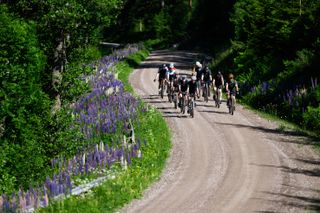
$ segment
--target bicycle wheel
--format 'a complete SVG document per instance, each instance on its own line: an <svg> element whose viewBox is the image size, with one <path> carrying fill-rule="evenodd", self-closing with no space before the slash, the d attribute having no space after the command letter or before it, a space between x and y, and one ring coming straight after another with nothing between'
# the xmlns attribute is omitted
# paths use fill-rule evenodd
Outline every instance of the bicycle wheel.
<svg viewBox="0 0 320 213"><path fill-rule="evenodd" d="M177 109L177 96L174 92L173 96L174 108Z"/></svg>
<svg viewBox="0 0 320 213"><path fill-rule="evenodd" d="M206 83L205 82L204 91L203 89L204 97L204 101L207 102L208 102L208 87Z"/></svg>
<svg viewBox="0 0 320 213"><path fill-rule="evenodd" d="M220 96L220 92L219 89L216 93L216 107L219 108L220 108L220 101L221 103Z"/></svg>
<svg viewBox="0 0 320 213"><path fill-rule="evenodd" d="M170 86L168 89L169 90L168 93L168 100L171 104L172 102L172 94Z"/></svg>
<svg viewBox="0 0 320 213"><path fill-rule="evenodd" d="M235 107L234 105L235 101L233 96L231 95L230 101L229 104L230 102L229 110L231 115L234 115L234 111Z"/></svg>
<svg viewBox="0 0 320 213"><path fill-rule="evenodd" d="M162 99L163 99L164 93L164 83L162 81L160 94Z"/></svg>
<svg viewBox="0 0 320 213"><path fill-rule="evenodd" d="M191 100L189 106L189 112L191 117L194 118L194 111L193 102L194 104L193 100Z"/></svg>

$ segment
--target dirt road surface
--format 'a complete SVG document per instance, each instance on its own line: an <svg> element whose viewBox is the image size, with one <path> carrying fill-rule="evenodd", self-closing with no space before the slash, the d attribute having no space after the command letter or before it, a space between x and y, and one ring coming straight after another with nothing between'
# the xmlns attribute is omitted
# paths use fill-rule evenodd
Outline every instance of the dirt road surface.
<svg viewBox="0 0 320 213"><path fill-rule="evenodd" d="M274 123L264 119L238 105L233 116L228 113L225 101L219 109L213 106L212 96L207 104L200 99L197 104L194 118L180 114L166 98L162 99L157 95L157 83L153 82L159 64L174 62L178 69L178 73L190 73L190 68L195 59L196 55L192 53L173 51L157 51L152 53L142 65L132 73L130 80L137 93L148 103L154 106L162 112L171 129L173 137L173 148L165 169L159 181L146 190L142 199L134 201L121 210L121 212L153 213L200 212L309 212L320 211L320 157L312 148L311 143L318 143L296 133L281 129Z"/></svg>

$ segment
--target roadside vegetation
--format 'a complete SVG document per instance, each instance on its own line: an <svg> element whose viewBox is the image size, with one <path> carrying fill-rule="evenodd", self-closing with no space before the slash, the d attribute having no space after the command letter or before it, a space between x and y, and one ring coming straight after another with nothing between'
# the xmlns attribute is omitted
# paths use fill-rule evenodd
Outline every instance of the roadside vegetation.
<svg viewBox="0 0 320 213"><path fill-rule="evenodd" d="M320 6L319 1L305 1L300 5L298 1L292 4L285 2L271 1L266 4L253 0L239 0L235 4L230 20L235 29L235 34L230 47L221 52L213 64L213 70L221 70L226 74L233 72L240 85L240 97L243 103L247 104L254 108L273 115L290 122L294 123L306 130L315 132L316 134L320 134L320 109L319 102L320 86L318 82L320 75L318 71L319 65L319 45L320 33L316 19L318 15Z"/></svg>
<svg viewBox="0 0 320 213"><path fill-rule="evenodd" d="M158 179L163 169L171 147L170 137L170 133L167 125L160 113L153 108L142 103L146 107L146 111L138 117L139 122L135 129L135 137L143 138L145 142L141 141L142 145L141 148L142 154L141 158L132 159L131 166L125 170L121 169L115 174L114 178L106 181L101 185L89 191L83 196L74 196L66 199L60 202L56 202L47 208L39 211L50 212L112 212L134 199L141 197L143 190L147 188L153 182ZM127 79L134 68L148 55L148 50L142 50L130 56L116 66L119 78L124 84L127 91L133 91Z"/></svg>

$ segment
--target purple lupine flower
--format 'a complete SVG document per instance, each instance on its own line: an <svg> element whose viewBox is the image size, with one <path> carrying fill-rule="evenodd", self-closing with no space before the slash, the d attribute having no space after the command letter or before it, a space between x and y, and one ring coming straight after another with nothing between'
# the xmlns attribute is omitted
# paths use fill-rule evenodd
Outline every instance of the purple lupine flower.
<svg viewBox="0 0 320 213"><path fill-rule="evenodd" d="M25 196L22 190L20 190L19 193L19 203L20 211L22 212L26 212L27 206L27 204Z"/></svg>
<svg viewBox="0 0 320 213"><path fill-rule="evenodd" d="M43 188L44 193L43 198L43 206L45 207L49 205L49 200L46 187L44 185Z"/></svg>
<svg viewBox="0 0 320 213"><path fill-rule="evenodd" d="M71 194L72 190L72 185L71 178L68 174L66 177L66 184L69 191L67 192Z"/></svg>
<svg viewBox="0 0 320 213"><path fill-rule="evenodd" d="M15 192L13 192L11 196L11 210L12 212L16 212L17 208L17 197Z"/></svg>
<svg viewBox="0 0 320 213"><path fill-rule="evenodd" d="M6 195L5 198L3 202L3 206L4 212L10 212L10 203L9 199L7 199Z"/></svg>

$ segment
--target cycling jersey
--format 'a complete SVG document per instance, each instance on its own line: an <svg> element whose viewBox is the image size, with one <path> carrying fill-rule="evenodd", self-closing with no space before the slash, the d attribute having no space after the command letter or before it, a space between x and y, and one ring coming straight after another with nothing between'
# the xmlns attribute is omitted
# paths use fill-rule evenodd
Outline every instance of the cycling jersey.
<svg viewBox="0 0 320 213"><path fill-rule="evenodd" d="M158 71L159 75L159 80L164 79L165 79L168 71L168 68L164 67L160 67Z"/></svg>
<svg viewBox="0 0 320 213"><path fill-rule="evenodd" d="M217 74L217 76L216 74L214 78L215 82L215 86L219 88L222 87L222 75Z"/></svg>
<svg viewBox="0 0 320 213"><path fill-rule="evenodd" d="M201 80L202 72L203 72L202 69L197 67L195 71L196 71L196 76L197 80Z"/></svg>
<svg viewBox="0 0 320 213"><path fill-rule="evenodd" d="M197 85L196 81L192 81L188 82L189 89L189 93L190 95L194 95L195 94L197 89Z"/></svg>
<svg viewBox="0 0 320 213"><path fill-rule="evenodd" d="M177 76L175 72L175 68L171 69L169 69L169 80L171 81L177 78Z"/></svg>
<svg viewBox="0 0 320 213"><path fill-rule="evenodd" d="M211 71L209 70L205 70L203 73L203 78L204 82L206 82L210 81L211 73Z"/></svg>
<svg viewBox="0 0 320 213"><path fill-rule="evenodd" d="M180 84L181 93L182 92L186 92L188 88L188 83L186 80L185 82L181 81Z"/></svg>
<svg viewBox="0 0 320 213"><path fill-rule="evenodd" d="M230 94L235 94L236 92L237 82L234 80L232 80L227 83L229 91L230 91Z"/></svg>
<svg viewBox="0 0 320 213"><path fill-rule="evenodd" d="M174 91L177 92L178 92L179 88L179 81L176 79L174 79L173 83Z"/></svg>

